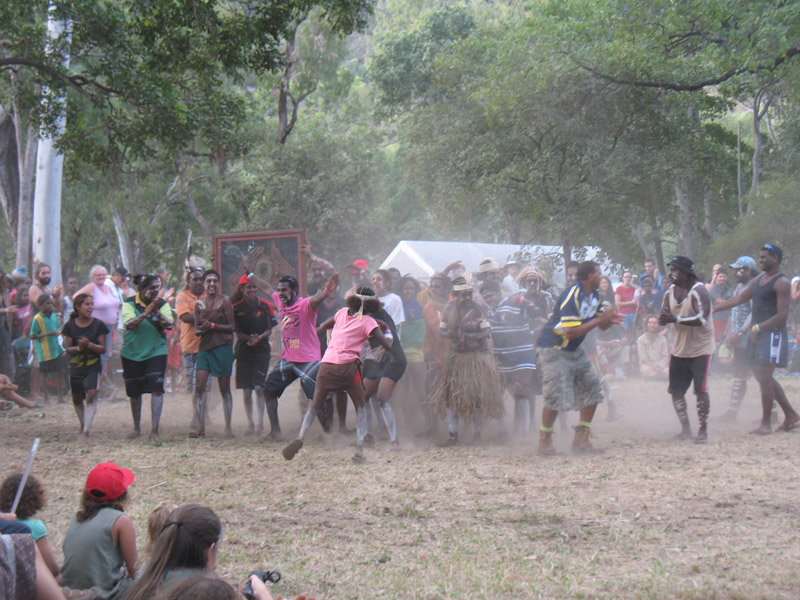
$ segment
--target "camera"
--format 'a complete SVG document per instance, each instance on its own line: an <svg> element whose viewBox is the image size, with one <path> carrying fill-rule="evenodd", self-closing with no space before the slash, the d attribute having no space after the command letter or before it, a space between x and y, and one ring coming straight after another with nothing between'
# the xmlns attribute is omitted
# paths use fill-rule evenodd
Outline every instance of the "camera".
<svg viewBox="0 0 800 600"><path fill-rule="evenodd" d="M241 591L244 596L249 600L254 600L253 590L249 579L254 575L261 579L265 583L270 583L277 584L281 579L281 573L277 570L266 571L262 570L253 570L248 576L248 580L246 586Z"/></svg>

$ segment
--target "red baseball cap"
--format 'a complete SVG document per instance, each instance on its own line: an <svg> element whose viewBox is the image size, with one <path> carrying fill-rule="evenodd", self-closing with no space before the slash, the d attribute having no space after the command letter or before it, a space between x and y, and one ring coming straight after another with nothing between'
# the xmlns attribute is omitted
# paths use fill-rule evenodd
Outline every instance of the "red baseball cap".
<svg viewBox="0 0 800 600"><path fill-rule="evenodd" d="M368 269L368 264L364 259L359 259L348 265L351 269L350 273L353 274L360 272L361 270Z"/></svg>
<svg viewBox="0 0 800 600"><path fill-rule="evenodd" d="M135 477L132 471L128 469L120 467L112 462L98 464L90 473L87 478L85 488L88 494L93 498L99 500L113 500L120 497L126 490L128 486L134 482Z"/></svg>
<svg viewBox="0 0 800 600"><path fill-rule="evenodd" d="M242 285L246 284L251 281L251 280L254 275L254 273L246 273L240 277L239 282L238 280L238 285Z"/></svg>

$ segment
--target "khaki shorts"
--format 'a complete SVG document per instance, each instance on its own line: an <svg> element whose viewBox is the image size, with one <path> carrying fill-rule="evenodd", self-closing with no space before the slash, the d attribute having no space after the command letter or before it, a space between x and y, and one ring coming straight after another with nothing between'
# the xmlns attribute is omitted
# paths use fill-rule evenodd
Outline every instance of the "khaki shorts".
<svg viewBox="0 0 800 600"><path fill-rule="evenodd" d="M556 411L580 410L586 407L601 403L603 399L603 388L598 374L586 351L580 345L576 351L568 351L556 348L536 348L536 368L542 371L543 401L546 407Z"/></svg>

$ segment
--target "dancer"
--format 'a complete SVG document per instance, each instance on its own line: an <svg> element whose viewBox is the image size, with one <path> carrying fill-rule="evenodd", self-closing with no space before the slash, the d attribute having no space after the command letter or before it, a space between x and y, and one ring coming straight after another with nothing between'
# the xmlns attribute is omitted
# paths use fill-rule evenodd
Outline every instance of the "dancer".
<svg viewBox="0 0 800 600"><path fill-rule="evenodd" d="M158 296L162 281L156 274L136 275L133 280L139 292L124 302L122 309L122 323L126 331L121 354L126 392L130 402L133 421L133 430L128 437L132 439L140 436L142 395L148 392L151 396L151 440L159 438L159 424L163 407L164 379L167 362L167 344L165 331L173 328L173 318L172 311L168 303Z"/></svg>
<svg viewBox="0 0 800 600"><path fill-rule="evenodd" d="M790 302L790 281L780 270L783 253L781 247L767 242L762 248L759 257L759 263L762 273L751 281L740 294L719 304L717 309L724 310L752 300L751 329L748 351L754 375L760 386L762 406L762 424L750 433L761 435L771 434L771 414L773 402L777 402L784 413L784 422L776 428L780 431L789 431L797 427L800 422L800 416L790 404L782 387L774 377L775 367L786 367L788 359L788 341L787 324Z"/></svg>
<svg viewBox="0 0 800 600"><path fill-rule="evenodd" d="M303 419L298 437L287 445L282 452L285 460L291 460L303 446L303 439L318 413L326 396L331 392L346 391L350 396L357 411L357 449L352 461L359 463L365 462L362 446L367 430L367 419L364 388L359 367L359 358L362 345L369 338L374 338L388 352L392 346L382 333L386 324L379 324L375 318L381 310L380 302L371 288L362 287L346 299L347 306L339 310L333 318L329 319L318 327L320 332L333 328L331 338L318 370L314 395Z"/></svg>
<svg viewBox="0 0 800 600"><path fill-rule="evenodd" d="M606 329L623 321L624 316L617 313L616 307L601 307L597 291L602 277L599 265L592 261L585 261L579 264L576 274L577 280L560 295L553 312L543 329L537 342L536 366L542 369L543 385L543 403L540 440L538 450L539 455L551 455L556 453L552 440L554 422L561 411L579 410L579 421L572 444L572 453L581 454L600 453L604 451L594 447L589 440L591 423L598 404L603 401L603 390L598 372L582 346L585 335L596 327Z"/></svg>
<svg viewBox="0 0 800 600"><path fill-rule="evenodd" d="M422 291L419 296L427 293L429 300L423 305L423 316L425 323L425 337L423 347L423 352L426 368L425 390L427 400L424 407L425 418L428 425L427 429L422 433L420 437L432 437L436 435L437 427L433 406L430 400L435 389L436 382L442 370L447 364L449 341L441 336L441 315L448 301L452 284L450 278L441 272L431 277L429 289Z"/></svg>
<svg viewBox="0 0 800 600"><path fill-rule="evenodd" d="M256 285L252 282L253 274L249 273L240 278L238 288L231 297L237 337L235 352L236 364L236 388L243 390L243 400L248 423L247 434L252 435L255 431L252 394L255 389L258 414L258 433L262 434L265 411L265 399L263 389L269 369L270 351L269 337L273 327L278 325L269 302L258 297Z"/></svg>
<svg viewBox="0 0 800 600"><path fill-rule="evenodd" d="M720 419L724 422L735 422L746 391L750 370L750 362L747 355L748 335L751 325L751 302L745 302L732 308L729 321L729 325L725 340L725 344L733 350L733 376L729 406ZM743 292L753 278L758 275L759 271L754 259L748 256L740 256L735 263L731 264L737 283L732 296L737 296ZM773 404L773 411L777 408Z"/></svg>
<svg viewBox="0 0 800 600"><path fill-rule="evenodd" d="M384 324L384 336L392 340L391 347L388 351L383 352L377 339L372 336L369 340L371 358L365 361L363 372L365 391L367 402L367 439L371 440L370 445L374 444L374 438L372 434L372 409L378 415L381 423L388 431L391 445L393 449L399 448L396 429L396 423L393 409L390 403L391 396L397 383L406 371L407 363L395 322L383 305L377 316L377 320Z"/></svg>
<svg viewBox="0 0 800 600"><path fill-rule="evenodd" d="M666 293L659 321L660 325L674 323L675 341L671 349L669 369L669 390L682 430L675 438L680 439L691 439L691 429L688 417L685 395L693 380L697 400L699 431L694 441L698 444L707 443L707 427L710 405L708 390L708 375L712 357L715 351L714 330L711 314L711 299L706 286L697 280L692 259L684 256L678 256L668 264L670 278L673 284Z"/></svg>
<svg viewBox="0 0 800 600"><path fill-rule="evenodd" d="M449 437L442 445L453 446L458 444L458 421L463 418L472 420L474 428L473 443L480 442L483 419L500 419L504 413L502 398L502 385L496 362L488 348L491 328L484 308L472 299L473 287L460 277L453 280L453 295L455 299L447 303L441 317L441 336L451 341L450 353L446 365L438 377L432 399L439 418L447 418Z"/></svg>
<svg viewBox="0 0 800 600"><path fill-rule="evenodd" d="M418 299L421 290L419 282L409 274L401 279L401 290L405 320L399 329L400 338L407 361L407 374L401 381L401 388L405 382L406 396L409 400L406 404L406 414L419 406L425 418L427 432L433 424L432 414L427 410L425 385L426 381L426 367L423 350L426 331L426 326L423 316L423 309Z"/></svg>
<svg viewBox="0 0 800 600"><path fill-rule="evenodd" d="M198 427L189 433L190 437L201 437L205 435L206 390L207 381L210 375L218 378L218 385L223 400L226 434L229 438L233 435L231 425L233 404L230 384L233 362L233 352L232 348L234 324L233 308L229 298L220 293L220 274L214 270L207 270L204 275L204 286L205 292L201 299L196 302L194 310L194 318L197 334L201 336L196 365L194 398L195 418Z"/></svg>
<svg viewBox="0 0 800 600"><path fill-rule="evenodd" d="M88 437L97 409L96 399L102 370L101 356L106 350L106 337L110 332L106 324L99 319L93 317L93 295L82 292L73 298L73 311L62 332L65 350L70 358L70 384L74 408L80 422L80 429L82 437Z"/></svg>
<svg viewBox="0 0 800 600"><path fill-rule="evenodd" d="M175 307L177 315L180 320L180 342L186 387L189 394L193 398L196 385L196 370L197 356L201 339L196 333L195 320L195 305L197 301L204 293L204 268L195 266L189 266L186 273L186 288L177 295ZM192 408L192 416L191 429L197 429L196 412Z"/></svg>
<svg viewBox="0 0 800 600"><path fill-rule="evenodd" d="M270 437L276 438L280 436L280 427L278 417L278 398L289 385L299 378L304 392L309 400L314 397L314 388L320 357L320 347L316 327L317 309L324 299L334 293L338 287L339 273L335 271L320 291L312 297L300 298L298 280L291 276L284 276L279 280L277 291L272 293L272 299L279 312L283 345L280 362L268 375L265 387L268 415L271 427Z"/></svg>

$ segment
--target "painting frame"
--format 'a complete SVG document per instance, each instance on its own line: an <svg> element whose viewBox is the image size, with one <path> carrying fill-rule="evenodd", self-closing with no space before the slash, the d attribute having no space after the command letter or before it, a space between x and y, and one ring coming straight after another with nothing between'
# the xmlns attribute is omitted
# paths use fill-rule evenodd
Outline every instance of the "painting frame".
<svg viewBox="0 0 800 600"><path fill-rule="evenodd" d="M292 229L233 232L212 235L213 254L212 261L221 278L221 292L230 296L236 288L240 276L246 272L253 272L276 288L278 279L285 275L291 275L297 278L301 297L306 294L306 283L305 262L300 250L306 239L306 230L302 228Z"/></svg>

